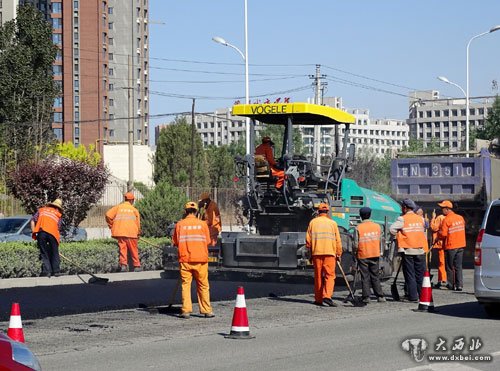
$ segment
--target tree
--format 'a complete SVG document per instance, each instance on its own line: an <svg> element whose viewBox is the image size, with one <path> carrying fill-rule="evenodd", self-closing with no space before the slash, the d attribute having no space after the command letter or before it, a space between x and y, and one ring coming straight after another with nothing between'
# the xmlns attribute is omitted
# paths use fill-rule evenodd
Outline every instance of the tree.
<svg viewBox="0 0 500 371"><path fill-rule="evenodd" d="M182 217L185 203L188 201L187 197L183 192L169 184L166 180L162 180L150 191L146 195L143 199L137 201L136 205L141 215L141 225L142 233L147 237L163 237L167 235L167 227L172 223L177 221Z"/></svg>
<svg viewBox="0 0 500 371"><path fill-rule="evenodd" d="M201 187L207 186L208 180L207 166L201 138L198 134L195 135L193 144L191 144L191 126L185 118L178 118L165 128L161 130L157 145L156 154L154 160L154 172L153 177L156 184L163 180L167 180L174 186L188 186L190 183L191 153L192 148L194 147L194 178L193 182L196 186Z"/></svg>
<svg viewBox="0 0 500 371"><path fill-rule="evenodd" d="M263 137L266 136L270 136L275 144L275 157L278 158L282 156L283 139L285 128L283 125L278 125L262 124L261 129L258 133L258 137L257 141L256 146L260 144ZM302 136L298 127L296 125L293 129L294 154L300 154L302 150Z"/></svg>
<svg viewBox="0 0 500 371"><path fill-rule="evenodd" d="M63 236L67 233L70 226L78 226L85 218L90 208L102 198L109 174L102 161L97 167L81 162L54 156L38 162L25 163L16 170L11 171L7 177L7 186L13 195L20 200L25 210L30 214L34 214L38 208L57 198L63 199Z"/></svg>
<svg viewBox="0 0 500 371"><path fill-rule="evenodd" d="M2 163L9 163L15 165L29 159L38 159L46 146L54 140L51 124L51 116L54 100L58 94L58 90L52 76L52 65L56 56L57 48L52 41L52 27L35 7L29 5L19 6L16 19L5 23L0 29L0 154Z"/></svg>
<svg viewBox="0 0 500 371"><path fill-rule="evenodd" d="M210 146L206 149L206 156L208 164L209 184L210 188L227 188L232 186L233 179L235 175L235 170L234 155L232 155L229 146L223 145L218 147Z"/></svg>
<svg viewBox="0 0 500 371"><path fill-rule="evenodd" d="M47 152L51 155L56 155L76 161L85 163L92 166L97 166L101 163L102 159L100 154L95 150L95 145L90 145L86 148L84 145L80 145L76 148L72 142L67 142L65 143L58 143L51 147Z"/></svg>
<svg viewBox="0 0 500 371"><path fill-rule="evenodd" d="M390 174L390 161L391 163L390 152L386 153L384 157L377 157L375 153L368 149L358 153L354 162L352 165L352 171L347 174L347 177L356 181L360 186L383 193L391 193Z"/></svg>
<svg viewBox="0 0 500 371"><path fill-rule="evenodd" d="M492 140L496 138L500 138L500 97L497 95L493 104L491 112L485 120L484 127L476 130L475 133L475 137L479 139Z"/></svg>
<svg viewBox="0 0 500 371"><path fill-rule="evenodd" d="M449 148L445 147L440 147L440 143L436 138L432 138L430 142L426 146L423 139L410 139L406 148L404 148L402 152L419 153L432 153L447 152Z"/></svg>

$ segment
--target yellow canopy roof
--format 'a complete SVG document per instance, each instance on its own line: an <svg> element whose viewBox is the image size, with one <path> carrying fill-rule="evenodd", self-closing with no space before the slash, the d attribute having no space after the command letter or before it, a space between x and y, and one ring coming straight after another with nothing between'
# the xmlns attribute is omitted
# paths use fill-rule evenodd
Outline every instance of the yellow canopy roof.
<svg viewBox="0 0 500 371"><path fill-rule="evenodd" d="M306 103L273 103L271 104L244 104L234 105L232 109L232 116L238 116L249 117L263 123L270 124L279 124L283 125L287 123L288 116L292 116L293 125L329 125L347 123L351 124L355 123L355 117L347 112L332 107Z"/></svg>

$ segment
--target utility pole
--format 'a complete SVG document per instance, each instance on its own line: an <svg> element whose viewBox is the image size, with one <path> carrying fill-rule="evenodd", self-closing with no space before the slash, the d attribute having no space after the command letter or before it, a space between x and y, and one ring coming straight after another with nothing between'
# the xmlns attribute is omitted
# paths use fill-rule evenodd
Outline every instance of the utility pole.
<svg viewBox="0 0 500 371"><path fill-rule="evenodd" d="M191 193L193 192L193 188L194 168L194 151L195 133L196 129L195 128L195 98L192 98L192 106L191 117L192 121L191 130L191 154L190 179L189 183L190 185Z"/></svg>
<svg viewBox="0 0 500 371"><path fill-rule="evenodd" d="M320 80L325 79L326 75L321 75L320 69L322 65L318 64L316 66L316 71L315 75L310 75L309 77L314 80L315 93L314 102L315 104L320 105L322 104L322 93L321 95L322 87L327 83L324 83ZM321 127L318 125L314 125L313 150L313 157L315 162L318 167L321 163L321 144L320 140L321 134Z"/></svg>
<svg viewBox="0 0 500 371"><path fill-rule="evenodd" d="M128 94L128 156L129 178L127 184L127 189L129 192L133 190L134 173L133 154L134 125L133 124L133 103L132 99L133 79L133 60L131 54L128 57L128 77L129 83L127 88Z"/></svg>

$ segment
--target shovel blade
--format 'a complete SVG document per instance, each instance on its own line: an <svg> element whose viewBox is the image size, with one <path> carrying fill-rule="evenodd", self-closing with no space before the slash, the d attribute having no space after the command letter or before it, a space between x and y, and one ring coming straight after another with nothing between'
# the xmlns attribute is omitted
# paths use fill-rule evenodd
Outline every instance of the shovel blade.
<svg viewBox="0 0 500 371"><path fill-rule="evenodd" d="M391 294L393 298L394 301L400 301L400 298L399 293L397 287L397 286L394 282L391 286Z"/></svg>
<svg viewBox="0 0 500 371"><path fill-rule="evenodd" d="M90 278L88 282L90 284L94 284L105 285L107 284L109 280L108 278L103 278L94 276Z"/></svg>

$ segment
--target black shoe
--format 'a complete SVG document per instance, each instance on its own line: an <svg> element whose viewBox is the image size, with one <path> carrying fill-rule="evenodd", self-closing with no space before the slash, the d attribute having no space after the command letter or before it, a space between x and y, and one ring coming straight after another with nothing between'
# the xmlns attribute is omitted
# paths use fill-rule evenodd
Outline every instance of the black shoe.
<svg viewBox="0 0 500 371"><path fill-rule="evenodd" d="M369 297L364 297L363 299L362 297L362 302L365 304L369 304L371 300L370 299Z"/></svg>
<svg viewBox="0 0 500 371"><path fill-rule="evenodd" d="M324 306L323 302L316 302L316 300L313 304L317 306Z"/></svg>
<svg viewBox="0 0 500 371"><path fill-rule="evenodd" d="M336 305L331 298L324 298L323 301L323 303L331 307L337 307L337 303Z"/></svg>
<svg viewBox="0 0 500 371"><path fill-rule="evenodd" d="M457 287L456 286L455 291L463 291L463 288L461 287Z"/></svg>
<svg viewBox="0 0 500 371"><path fill-rule="evenodd" d="M41 272L39 276L40 277L46 277L50 278L51 277L51 273L49 272Z"/></svg>
<svg viewBox="0 0 500 371"><path fill-rule="evenodd" d="M59 272L54 272L53 275L55 277L59 277L65 275L63 273Z"/></svg>
<svg viewBox="0 0 500 371"><path fill-rule="evenodd" d="M452 285L448 284L447 283L445 287L448 291L449 290L453 291L454 289L454 287Z"/></svg>
<svg viewBox="0 0 500 371"><path fill-rule="evenodd" d="M404 298L400 301L411 303L419 303L419 299L414 299L406 298L406 297Z"/></svg>
<svg viewBox="0 0 500 371"><path fill-rule="evenodd" d="M142 272L143 271L142 267L134 267L134 272Z"/></svg>
<svg viewBox="0 0 500 371"><path fill-rule="evenodd" d="M205 313L204 316L206 318L211 318L215 317L214 313L210 312L212 313Z"/></svg>
<svg viewBox="0 0 500 371"><path fill-rule="evenodd" d="M120 270L120 272L128 272L128 268L127 265L121 265Z"/></svg>

